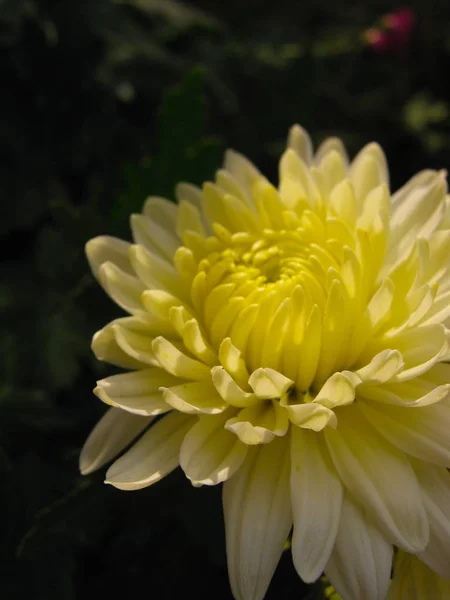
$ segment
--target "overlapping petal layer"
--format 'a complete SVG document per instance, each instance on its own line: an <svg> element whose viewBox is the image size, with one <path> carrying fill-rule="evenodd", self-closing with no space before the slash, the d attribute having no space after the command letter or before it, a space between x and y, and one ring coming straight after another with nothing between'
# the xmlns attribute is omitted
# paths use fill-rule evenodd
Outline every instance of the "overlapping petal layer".
<svg viewBox="0 0 450 600"><path fill-rule="evenodd" d="M142 215L131 216L134 245L107 236L91 240L86 247L92 271L111 298L131 316L116 319L94 336L93 349L98 358L133 371L98 381L95 394L112 408L92 433L82 453L81 468L86 473L98 468L122 451L154 419L162 415L109 470L106 481L122 489L137 489L153 483L180 465L194 485L214 485L224 481L224 501L230 581L236 600L263 599L291 526L294 565L304 581L314 581L324 569L346 600L386 597L394 546L418 556L441 576L450 557L449 485L446 468L450 467L450 339L448 327L450 320L450 204L443 172L423 171L391 196L385 155L377 144L369 144L350 162L340 139L328 139L314 153L306 132L296 125L290 131L287 149L280 160L278 188L272 185L247 159L229 150L222 170L200 189L185 183L177 186L177 205L157 196L147 199Z"/></svg>

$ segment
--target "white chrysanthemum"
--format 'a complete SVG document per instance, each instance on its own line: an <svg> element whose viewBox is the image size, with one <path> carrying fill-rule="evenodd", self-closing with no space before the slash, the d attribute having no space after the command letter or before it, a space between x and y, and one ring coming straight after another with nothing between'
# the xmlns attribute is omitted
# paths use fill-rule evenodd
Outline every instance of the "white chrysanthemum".
<svg viewBox="0 0 450 600"><path fill-rule="evenodd" d="M177 187L178 205L158 197L149 197L142 214L131 216L134 245L106 236L89 241L86 250L94 273L110 296L131 316L115 320L94 336L93 349L98 358L133 371L99 381L94 393L112 407L92 432L81 454L81 471L87 474L111 459L142 432L156 416L164 413L108 471L107 482L121 489L138 489L152 484L180 465L194 485L213 485L224 481L224 506L229 574L233 593L238 600L260 600L265 593L292 527L292 555L298 574L310 583L325 571L345 600L385 599L390 579L393 546L417 555L437 572L450 561L450 467L449 334L446 324L450 316L450 211L443 172L422 171L391 197L386 162L380 146L370 143L350 164L340 140L327 139L313 156L308 135L295 125L280 163L280 184L276 189L242 156L229 151L214 183L206 183L201 190L185 183Z"/></svg>

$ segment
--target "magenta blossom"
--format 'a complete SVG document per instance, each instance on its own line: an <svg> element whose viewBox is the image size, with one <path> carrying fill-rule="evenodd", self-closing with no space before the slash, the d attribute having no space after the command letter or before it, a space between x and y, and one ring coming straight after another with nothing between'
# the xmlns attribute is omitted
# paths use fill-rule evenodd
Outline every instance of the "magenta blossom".
<svg viewBox="0 0 450 600"><path fill-rule="evenodd" d="M415 22L415 12L410 8L404 7L385 15L382 19L380 27L368 29L364 34L365 41L375 52L393 52L401 54L407 51L411 37Z"/></svg>

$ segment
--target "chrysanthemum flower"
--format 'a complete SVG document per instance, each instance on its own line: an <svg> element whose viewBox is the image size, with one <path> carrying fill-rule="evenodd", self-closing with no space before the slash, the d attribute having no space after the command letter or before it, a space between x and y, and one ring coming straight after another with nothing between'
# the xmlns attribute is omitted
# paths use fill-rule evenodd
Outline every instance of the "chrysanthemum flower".
<svg viewBox="0 0 450 600"><path fill-rule="evenodd" d="M117 319L93 336L93 350L98 358L132 371L98 381L95 394L112 407L95 428L82 451L81 470L87 474L113 458L143 431L137 442L108 469L106 482L127 491L151 485L180 465L195 486L224 483L223 496L229 574L233 593L237 600L260 600L265 594L291 529L293 564L304 582L314 582L324 570L344 600L385 599L390 580L393 546L415 555L437 572L450 563L450 407L449 332L445 325L450 315L450 213L444 172L422 171L391 197L385 156L377 144L368 144L350 164L339 139L327 139L313 155L309 138L299 126L293 126L280 164L278 189L241 155L228 151L223 169L201 189L182 183L177 189L178 205L158 197L149 197L142 214L131 216L134 245L106 236L88 242L87 252L93 272L113 300L132 316Z"/></svg>
<svg viewBox="0 0 450 600"><path fill-rule="evenodd" d="M450 572L447 568L447 578L440 577L436 572L432 570L414 556L399 552L395 560L394 575L389 590L387 600L448 600L450 597Z"/></svg>

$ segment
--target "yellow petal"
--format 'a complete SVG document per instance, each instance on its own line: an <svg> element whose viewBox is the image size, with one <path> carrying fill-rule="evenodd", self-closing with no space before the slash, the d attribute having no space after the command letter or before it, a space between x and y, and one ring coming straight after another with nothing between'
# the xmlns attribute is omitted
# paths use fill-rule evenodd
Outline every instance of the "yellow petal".
<svg viewBox="0 0 450 600"><path fill-rule="evenodd" d="M185 437L180 450L180 466L194 485L214 485L227 480L240 468L247 454L247 446L229 431L224 429L224 424L227 416L218 418L201 417Z"/></svg>
<svg viewBox="0 0 450 600"><path fill-rule="evenodd" d="M332 409L338 406L344 406L352 403L355 398L355 387L359 382L352 373L348 372L348 374L340 373L333 374L325 383L318 393L313 402Z"/></svg>
<svg viewBox="0 0 450 600"><path fill-rule="evenodd" d="M173 412L165 416L154 424L123 456L113 463L107 472L105 483L108 483L121 490L135 490L150 486L164 477L179 465L179 452L184 437L195 422L191 416Z"/></svg>
<svg viewBox="0 0 450 600"><path fill-rule="evenodd" d="M234 476L224 483L223 498L228 569L232 592L236 600L263 600L267 589L281 555L292 524L291 507L289 489L289 447L285 439L280 439L267 446L261 446L250 450L244 463Z"/></svg>
<svg viewBox="0 0 450 600"><path fill-rule="evenodd" d="M86 475L100 468L105 464L114 458L150 424L154 417L143 417L125 412L117 408L110 408L98 422L90 434L83 447L80 456L79 467L82 474Z"/></svg>
<svg viewBox="0 0 450 600"><path fill-rule="evenodd" d="M176 385L179 380L163 370L156 368L149 368L138 371L115 375L98 381L94 392L102 401L131 413L139 415L157 415L169 411L170 407L164 401L159 388L163 386Z"/></svg>
<svg viewBox="0 0 450 600"><path fill-rule="evenodd" d="M227 404L217 392L210 379L201 381L181 383L183 384L170 387L162 387L164 401L169 405L179 411L189 414L218 414L222 412L227 408Z"/></svg>
<svg viewBox="0 0 450 600"><path fill-rule="evenodd" d="M225 401L232 406L242 408L255 405L260 403L263 401L255 395L256 394L245 391L241 388L230 374L223 367L217 366L211 369L212 380L218 392Z"/></svg>
<svg viewBox="0 0 450 600"><path fill-rule="evenodd" d="M129 313L138 315L144 313L140 297L145 288L143 284L138 278L131 275L122 270L111 262L106 262L101 265L98 272L99 280L107 293L116 303Z"/></svg>
<svg viewBox="0 0 450 600"><path fill-rule="evenodd" d="M178 377L185 379L198 380L207 379L210 373L210 369L202 363L189 357L183 353L170 342L162 337L158 337L152 343L152 348L159 365L170 373Z"/></svg>
<svg viewBox="0 0 450 600"><path fill-rule="evenodd" d="M337 425L337 419L334 412L321 404L311 402L309 403L288 405L286 408L290 421L295 425L304 429L310 429L317 432L322 430L328 426L335 428Z"/></svg>
<svg viewBox="0 0 450 600"><path fill-rule="evenodd" d="M334 469L323 445L323 440L313 432L294 427L291 434L291 476L290 483L294 526L292 540L292 554L295 567L302 580L308 583L316 581L322 573L333 548L340 521L343 491L342 484Z"/></svg>
<svg viewBox="0 0 450 600"><path fill-rule="evenodd" d="M111 262L127 274L133 275L133 270L130 264L128 255L130 244L117 238L109 236L99 236L88 241L85 247L86 254L92 271L94 276L98 278L98 273L101 265L107 262Z"/></svg>
<svg viewBox="0 0 450 600"><path fill-rule="evenodd" d="M266 444L272 441L276 435L280 437L285 435L289 426L287 414L283 407L280 406L278 402L274 401L256 405L242 409L236 417L231 418L226 422L225 427L236 434L242 442L248 445Z"/></svg>

